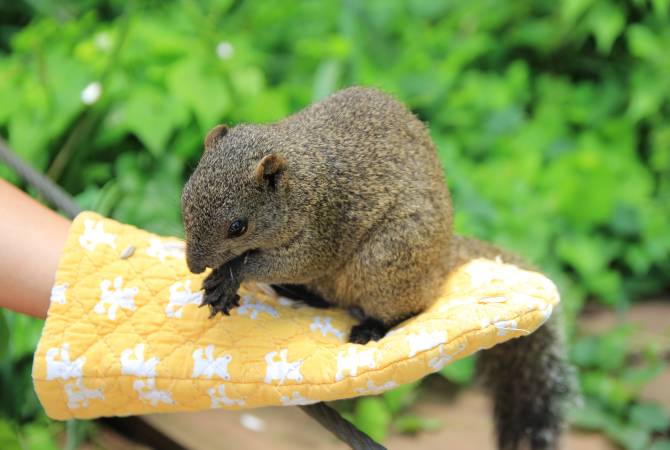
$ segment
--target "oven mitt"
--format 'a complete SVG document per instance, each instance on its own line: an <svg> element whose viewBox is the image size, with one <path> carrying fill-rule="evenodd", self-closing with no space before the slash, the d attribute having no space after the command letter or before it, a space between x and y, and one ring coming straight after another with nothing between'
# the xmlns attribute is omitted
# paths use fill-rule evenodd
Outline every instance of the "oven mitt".
<svg viewBox="0 0 670 450"><path fill-rule="evenodd" d="M164 237L84 211L74 220L58 267L46 322L34 357L33 378L35 389L47 415L54 419L87 418L222 408L233 409L278 405L295 405L377 394L436 372L450 362L505 341L531 333L547 320L560 300L555 285L543 275L493 260L476 259L450 273L439 299L425 312L400 324L381 340L363 345L347 343L349 330L355 322L345 311L336 308L316 309L277 295L269 285L245 282L240 289L240 305L227 316L209 317L209 308L198 308L202 297L201 284L207 274L190 274L185 262L183 241Z"/></svg>

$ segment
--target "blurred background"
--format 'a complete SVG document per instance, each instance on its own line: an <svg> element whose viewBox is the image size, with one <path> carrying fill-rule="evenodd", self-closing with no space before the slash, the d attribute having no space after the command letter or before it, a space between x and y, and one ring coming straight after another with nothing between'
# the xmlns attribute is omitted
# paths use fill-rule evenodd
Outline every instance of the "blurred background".
<svg viewBox="0 0 670 450"><path fill-rule="evenodd" d="M570 447L670 450L670 0L588 0L497 2L492 0L244 1L0 0L0 135L20 156L66 189L83 207L159 233L182 235L179 204L181 187L198 160L206 131L217 123L268 122L283 117L343 87L355 84L373 85L396 95L430 126L453 193L457 231L492 241L520 253L547 272L561 289L572 360L578 367L584 402L570 411L575 437ZM360 427L392 448L441 448L448 438L452 448L493 448L491 436L482 436L482 426L490 427L487 411L472 383L472 358L445 368L442 373L377 397L339 403L337 407ZM45 417L32 390L30 368L43 322L0 311L0 449L129 448L130 443L118 444L104 425L87 422L56 423ZM216 433L221 424L240 415L221 413L202 434ZM0 176L30 191L7 167L0 164ZM307 445L321 449L335 444L326 433ZM298 415L293 433L298 434L307 420ZM254 442L265 442L259 430Z"/></svg>

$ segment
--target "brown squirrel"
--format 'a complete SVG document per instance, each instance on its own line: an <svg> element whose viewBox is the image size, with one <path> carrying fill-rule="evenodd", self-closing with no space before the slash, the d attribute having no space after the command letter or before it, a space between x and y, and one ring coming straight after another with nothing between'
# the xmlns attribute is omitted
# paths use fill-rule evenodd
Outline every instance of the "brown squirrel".
<svg viewBox="0 0 670 450"><path fill-rule="evenodd" d="M351 329L350 341L361 344L381 338L390 328L425 309L438 295L439 289L450 270L476 257L501 257L508 262L523 265L521 260L485 243L453 234L450 197L435 147L424 124L393 97L371 88L353 87L334 94L281 121L266 125L218 126L207 134L204 155L183 190L182 207L187 246L187 262L191 272L202 273L207 266L214 269L204 282L203 304L209 305L213 316L218 312L226 314L240 302L236 292L243 281L274 283L281 292L295 293L316 307L331 304L357 311L362 321ZM524 444L533 449L555 449L562 425L562 400L569 392L569 368L563 357L562 339L555 319L550 320L532 335L509 341L482 353L478 365L493 392L499 449L515 449Z"/></svg>

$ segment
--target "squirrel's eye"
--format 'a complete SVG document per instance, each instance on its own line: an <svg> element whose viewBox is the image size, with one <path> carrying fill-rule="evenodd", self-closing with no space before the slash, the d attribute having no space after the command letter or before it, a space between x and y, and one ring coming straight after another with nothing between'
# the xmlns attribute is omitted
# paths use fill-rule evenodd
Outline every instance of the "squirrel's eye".
<svg viewBox="0 0 670 450"><path fill-rule="evenodd" d="M242 235L246 232L247 228L247 224L246 220L242 219L235 219L230 225L228 231L228 237L238 237Z"/></svg>

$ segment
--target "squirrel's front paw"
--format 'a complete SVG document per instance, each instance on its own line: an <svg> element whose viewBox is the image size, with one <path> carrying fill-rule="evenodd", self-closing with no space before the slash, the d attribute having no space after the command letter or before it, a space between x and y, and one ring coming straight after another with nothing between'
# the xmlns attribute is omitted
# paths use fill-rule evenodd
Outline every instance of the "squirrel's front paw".
<svg viewBox="0 0 670 450"><path fill-rule="evenodd" d="M203 285L204 293L202 302L200 306L208 305L210 309L210 318L214 317L217 313L221 312L222 314L229 315L231 310L239 305L240 298L237 294L240 285L239 281L230 268L224 265L216 269L204 280Z"/></svg>

